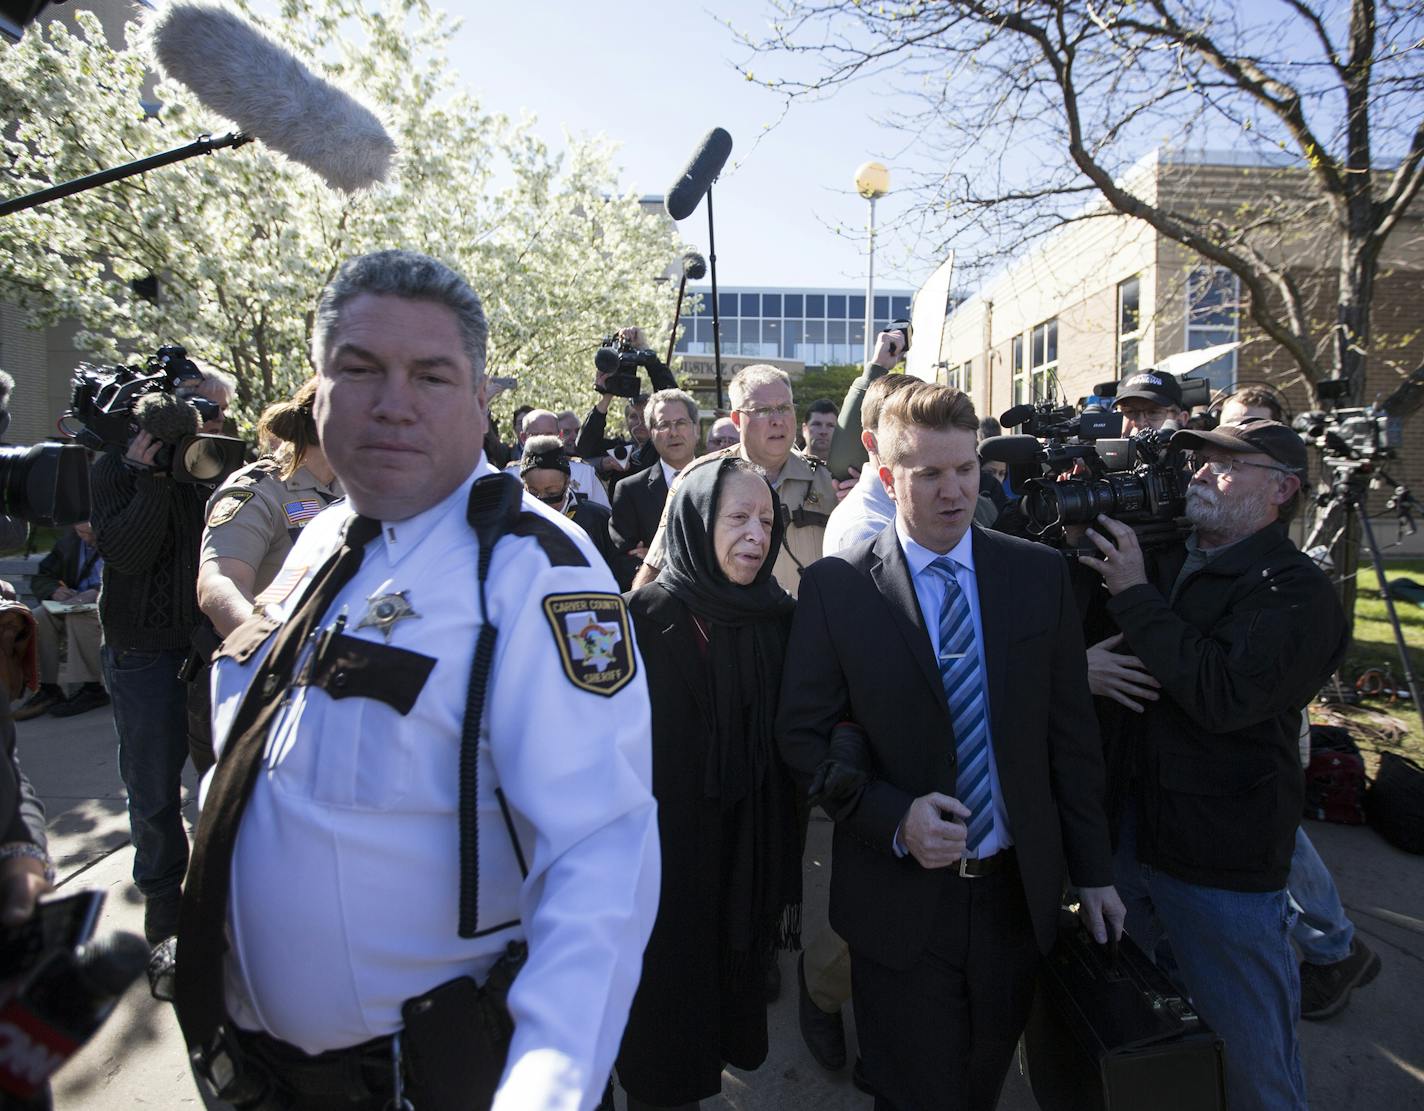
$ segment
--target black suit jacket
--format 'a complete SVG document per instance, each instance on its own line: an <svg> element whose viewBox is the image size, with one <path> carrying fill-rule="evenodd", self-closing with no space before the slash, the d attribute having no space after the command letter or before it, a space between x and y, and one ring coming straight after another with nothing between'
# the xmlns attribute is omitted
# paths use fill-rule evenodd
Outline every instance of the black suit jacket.
<svg viewBox="0 0 1424 1111"><path fill-rule="evenodd" d="M925 947L941 888L954 869L925 869L911 857L894 855L893 837L912 800L935 790L957 798L954 735L936 661L895 527L888 527L876 537L813 564L803 573L776 726L784 759L801 776L809 776L825 756L830 731L841 720L854 720L868 732L874 775L851 810L835 815L830 915L832 924L853 949L890 968L906 969ZM1103 805L1104 773L1100 740L1088 686L1082 634L1063 556L1044 546L975 528L972 539L983 633L993 750L1027 901L1039 946L1046 953L1055 939L1065 860L1076 885L1103 886L1111 883L1111 849Z"/></svg>
<svg viewBox="0 0 1424 1111"><path fill-rule="evenodd" d="M629 476L613 486L610 535L616 549L623 553L640 544L649 545L657 530L669 491L661 464L656 464L637 474Z"/></svg>

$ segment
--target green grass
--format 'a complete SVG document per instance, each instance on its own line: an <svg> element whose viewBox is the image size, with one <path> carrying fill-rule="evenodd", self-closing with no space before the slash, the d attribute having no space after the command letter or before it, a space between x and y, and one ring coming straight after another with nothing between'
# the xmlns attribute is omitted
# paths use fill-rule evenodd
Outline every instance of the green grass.
<svg viewBox="0 0 1424 1111"><path fill-rule="evenodd" d="M1336 720L1350 728L1365 755L1372 775L1375 760L1370 757L1384 747L1403 752L1424 762L1424 728L1417 710L1408 698L1393 701L1385 695L1366 698L1358 707L1312 706L1312 721ZM1341 670L1343 680L1352 684L1366 670L1378 670L1386 675L1386 685L1408 691L1386 608L1372 565L1365 559L1360 566L1353 641ZM1396 596L1395 607L1417 681L1424 687L1424 607ZM1391 582L1408 577L1424 586L1424 560L1388 561L1385 566L1386 579Z"/></svg>

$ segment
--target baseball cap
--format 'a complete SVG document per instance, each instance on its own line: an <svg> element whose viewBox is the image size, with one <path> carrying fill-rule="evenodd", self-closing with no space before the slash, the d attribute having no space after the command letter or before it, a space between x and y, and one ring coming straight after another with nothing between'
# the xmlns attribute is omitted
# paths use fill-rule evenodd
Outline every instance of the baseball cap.
<svg viewBox="0 0 1424 1111"><path fill-rule="evenodd" d="M1221 425L1212 431L1181 430L1174 434L1171 440L1171 448L1188 450L1204 445L1209 445L1234 454L1264 453L1299 475L1304 477L1308 464L1306 447L1300 436L1284 423L1257 419L1238 424Z"/></svg>
<svg viewBox="0 0 1424 1111"><path fill-rule="evenodd" d="M1171 373L1150 370L1129 376L1119 383L1118 390L1113 400L1114 405L1131 398L1141 398L1165 407L1182 408L1181 385Z"/></svg>

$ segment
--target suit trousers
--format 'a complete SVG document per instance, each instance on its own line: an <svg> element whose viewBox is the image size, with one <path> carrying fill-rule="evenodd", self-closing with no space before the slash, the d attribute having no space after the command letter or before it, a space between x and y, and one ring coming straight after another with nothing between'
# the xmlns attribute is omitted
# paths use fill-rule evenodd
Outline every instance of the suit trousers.
<svg viewBox="0 0 1424 1111"><path fill-rule="evenodd" d="M970 879L947 870L929 944L913 965L903 970L889 969L851 950L853 997L857 1031L866 1078L877 1094L875 1111L993 1111L1029 1014L1040 957L1017 865L1012 863L988 876Z"/></svg>

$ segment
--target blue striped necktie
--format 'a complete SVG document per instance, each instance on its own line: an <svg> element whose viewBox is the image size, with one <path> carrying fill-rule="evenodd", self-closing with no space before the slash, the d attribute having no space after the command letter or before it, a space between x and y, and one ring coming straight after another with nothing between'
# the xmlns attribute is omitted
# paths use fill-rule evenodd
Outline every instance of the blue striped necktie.
<svg viewBox="0 0 1424 1111"><path fill-rule="evenodd" d="M969 601L956 579L953 562L945 555L928 565L945 583L945 592L939 616L939 668L956 741L957 771L956 798L969 809L967 847L972 853L994 826L989 769L987 706L974 622Z"/></svg>

